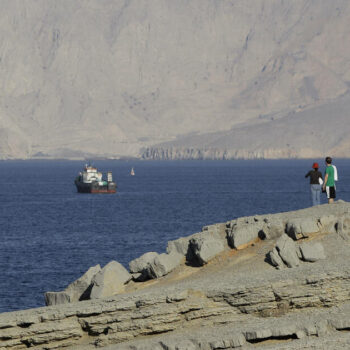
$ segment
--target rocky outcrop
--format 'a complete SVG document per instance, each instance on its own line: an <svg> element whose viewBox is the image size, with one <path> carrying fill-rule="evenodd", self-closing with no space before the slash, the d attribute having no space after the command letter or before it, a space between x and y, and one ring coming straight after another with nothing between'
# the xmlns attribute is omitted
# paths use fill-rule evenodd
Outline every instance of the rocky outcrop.
<svg viewBox="0 0 350 350"><path fill-rule="evenodd" d="M147 252L140 257L133 260L129 263L129 269L131 273L146 273L147 268L152 261L158 256L158 253L154 252Z"/></svg>
<svg viewBox="0 0 350 350"><path fill-rule="evenodd" d="M190 242L190 248L197 259L200 265L206 264L217 255L225 250L225 246L221 240L215 239L215 237L209 236L199 236L201 237L192 238Z"/></svg>
<svg viewBox="0 0 350 350"><path fill-rule="evenodd" d="M227 237L229 245L233 248L242 249L246 247L246 246L255 242L259 239L270 239L279 237L285 232L286 224L285 219L278 215L267 215L265 216L261 216L245 217L234 220L227 223Z"/></svg>
<svg viewBox="0 0 350 350"><path fill-rule="evenodd" d="M167 254L163 253L155 257L155 258L149 265L147 270L148 272L148 276L151 278L158 278L166 275L176 268L178 266L179 266L183 258L183 256L175 252L171 252L173 253Z"/></svg>
<svg viewBox="0 0 350 350"><path fill-rule="evenodd" d="M329 313L329 307L337 306L337 310L349 302L350 275L349 271L345 273L325 273L315 274L299 280L286 280L241 286L224 287L219 285L213 285L206 290L184 289L180 292L166 287L162 293L156 292L139 295L122 296L73 304L5 314L0 316L0 328L1 350L33 348L34 349L59 349L75 345L95 345L101 346L116 343L123 343L128 340L142 338L145 344L145 336L166 333L198 326L199 320L203 328L216 326L217 337L212 334L208 343L220 342L221 325L229 325L230 329L242 330L231 335L234 342L251 343L264 339L277 338L283 335L292 339L315 335L322 331L316 324L323 324L323 332L329 332L333 329L345 330L349 328L348 318L330 317L333 323L329 330L328 319L314 317L316 322L305 317L305 324L285 318L285 322L281 323L276 318L304 308L318 310L326 307ZM274 327L274 319L279 324L277 328ZM299 313L298 318L302 319L303 315ZM198 343L193 349L199 349Z"/></svg>
<svg viewBox="0 0 350 350"><path fill-rule="evenodd" d="M226 225L222 224L217 224L203 227L201 232L190 236L189 240L188 249L186 253L186 260L188 264L196 265L197 263L201 266L206 264L217 255L221 253L228 248L226 234Z"/></svg>
<svg viewBox="0 0 350 350"><path fill-rule="evenodd" d="M148 279L152 279L161 277L168 274L178 266L183 259L183 255L175 251L172 251L167 254L160 254L153 252L146 253L140 257L130 262L129 264L130 272L138 274L134 279L137 281L144 281Z"/></svg>
<svg viewBox="0 0 350 350"><path fill-rule="evenodd" d="M124 291L124 285L133 278L126 269L119 263L115 261L110 261L103 269L96 273L91 282L91 288L90 299L101 298L113 295Z"/></svg>
<svg viewBox="0 0 350 350"><path fill-rule="evenodd" d="M241 145L233 145L229 147L225 144L221 144L222 135L228 132L218 132L216 138L217 146L208 145L204 147L196 146L196 141L194 138L192 145L188 147L181 147L182 140L147 147L140 150L140 158L146 160L227 160L248 159L252 160L259 159L275 159L298 158L305 158L305 150L296 151L295 149L288 147L284 147L284 144L278 144L273 148L270 147L265 149L251 147L248 143L251 141L249 137L244 139ZM322 158L324 154L316 150L310 150L314 158ZM209 137L206 133L202 138L201 143L206 143ZM252 129L250 133L255 134L256 130ZM239 129L236 131L237 135L240 131ZM256 136L252 134L252 138ZM236 135L231 138L234 139Z"/></svg>
<svg viewBox="0 0 350 350"><path fill-rule="evenodd" d="M28 349L90 349L109 346L105 349L143 350L152 349L231 349L254 345L258 349L260 345L265 349L301 349L304 343L316 348L320 344L328 344L333 339L343 345L350 341L350 293L350 249L348 219L350 204L339 202L333 205L326 205L293 212L240 218L224 223L204 227L201 232L168 243L168 253L153 253L144 255L130 263L131 272L148 270L153 281L137 282L130 281L131 275L116 262L110 263L92 277L90 287L99 289L99 298L95 299L0 315L0 350ZM228 242L240 231L240 244L234 249ZM298 240L293 240L287 233L294 227ZM271 268L271 261L284 270ZM309 221L317 223L307 230ZM244 231L252 224L253 230Z"/></svg>
<svg viewBox="0 0 350 350"><path fill-rule="evenodd" d="M101 270L100 264L93 267L90 267L86 273L78 279L70 284L64 291L58 292L45 292L45 299L46 305L51 305L62 304L70 302L76 302L76 301L89 299L91 291L91 285L93 277Z"/></svg>
<svg viewBox="0 0 350 350"><path fill-rule="evenodd" d="M277 240L276 245L273 250L269 252L268 257L271 264L279 269L283 268L286 266L290 268L299 266L301 260L309 262L313 262L326 258L323 246L320 242L311 242L303 243L299 245L294 242L291 238L284 234Z"/></svg>
<svg viewBox="0 0 350 350"><path fill-rule="evenodd" d="M302 258L304 261L313 262L317 261L321 259L326 259L324 249L322 244L318 242L311 242L309 243L304 243L300 245L300 250Z"/></svg>
<svg viewBox="0 0 350 350"><path fill-rule="evenodd" d="M45 292L45 299L46 305L53 305L62 304L84 300L99 298L119 293L124 291L124 284L130 281L132 277L126 269L119 263L115 261L110 261L102 270L99 264L93 267L92 267L81 277L69 285L64 291L56 292Z"/></svg>
<svg viewBox="0 0 350 350"><path fill-rule="evenodd" d="M286 235L282 235L278 240L275 248L284 264L290 268L298 266L300 264L299 259L299 252L298 248L292 239L291 239Z"/></svg>
<svg viewBox="0 0 350 350"><path fill-rule="evenodd" d="M300 238L307 238L309 234L317 232L321 231L320 230L320 228L318 224L321 223L315 218L310 218L294 219L287 222L286 231L289 236L295 240L299 239Z"/></svg>
<svg viewBox="0 0 350 350"><path fill-rule="evenodd" d="M242 250L262 240L270 240L278 238L276 246L267 254L267 258L271 264L279 269L286 267L297 267L300 263L300 259L311 261L324 258L324 253L319 244L313 248L305 244L302 250L290 237L296 240L309 237L310 235L328 232L336 232L344 238L348 238L347 233L350 229L350 220L347 210L341 216L315 209L308 209L304 215L300 215L303 211L269 215L261 215L238 218L228 222L211 225L203 227L201 232L169 242L167 246L167 253L148 252L130 262L129 266L130 274L118 262L111 262L103 270L96 273L94 269L90 269L85 275L61 292L46 292L45 297L47 305L51 305L67 303L74 301L105 297L124 292L125 286L131 279L136 282L142 282L152 279L156 279L167 275L178 267L184 262L191 266L203 266L219 255L231 249ZM340 200L335 208L341 208L342 203ZM84 281L83 287L76 287Z"/></svg>
<svg viewBox="0 0 350 350"><path fill-rule="evenodd" d="M348 214L349 215L344 215L337 220L335 225L335 229L336 231L343 239L348 240L349 240L350 224L350 215Z"/></svg>

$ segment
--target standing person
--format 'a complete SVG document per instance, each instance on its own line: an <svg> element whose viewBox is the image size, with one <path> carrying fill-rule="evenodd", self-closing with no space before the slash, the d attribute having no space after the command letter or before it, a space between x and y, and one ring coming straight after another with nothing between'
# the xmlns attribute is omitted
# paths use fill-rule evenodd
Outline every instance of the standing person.
<svg viewBox="0 0 350 350"><path fill-rule="evenodd" d="M334 174L335 172L334 168L332 165L332 158L330 157L326 157L325 161L326 163L326 167L325 178L323 186L323 190L326 191L329 204L334 203L334 198L336 198L336 194Z"/></svg>
<svg viewBox="0 0 350 350"><path fill-rule="evenodd" d="M320 205L320 199L322 179L322 175L320 171L319 172L319 167L318 163L313 163L312 167L313 169L308 172L305 176L305 178L310 177L312 204L313 206L318 205Z"/></svg>

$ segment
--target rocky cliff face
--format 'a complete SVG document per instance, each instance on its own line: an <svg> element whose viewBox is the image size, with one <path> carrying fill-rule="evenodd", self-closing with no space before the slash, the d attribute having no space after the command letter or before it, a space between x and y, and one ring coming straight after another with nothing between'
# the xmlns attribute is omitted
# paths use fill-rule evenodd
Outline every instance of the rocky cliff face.
<svg viewBox="0 0 350 350"><path fill-rule="evenodd" d="M229 131L212 133L203 135L181 137L174 141L164 143L143 149L142 158L147 159L165 159L169 160L180 159L259 159L298 158L323 158L327 153L334 156L347 158L349 154L349 143L347 135L350 131L350 123L348 123L350 106L350 97L346 96L321 106L311 108L304 111L288 113L285 117L277 118L272 117L267 120L248 125L238 126Z"/></svg>
<svg viewBox="0 0 350 350"><path fill-rule="evenodd" d="M350 50L348 46L350 10L348 0L287 2L280 0L251 2L202 0L186 1L107 0L99 1L37 1L3 0L0 16L0 134L0 158L122 156L138 156L141 149L178 138L177 150L184 135L204 135L201 140L203 147L196 146L197 138L186 137L190 145L187 149L205 150L210 158L226 152L244 157L311 156L320 150L307 141L310 135L309 125L322 124L316 119L311 121L306 113L301 119L302 143L298 144L275 139L276 129L274 121L281 119L280 126L292 136L300 135L289 125L293 114L338 102L342 95L347 94L350 78ZM335 155L347 154L349 146L342 133L343 120L348 117L347 111L331 114L335 124L340 125L330 136ZM243 143L210 144L207 133L228 132L227 137L235 139L243 126L249 128ZM263 130L267 137L263 138L259 126L265 122L270 125ZM261 140L257 144L254 134Z"/></svg>

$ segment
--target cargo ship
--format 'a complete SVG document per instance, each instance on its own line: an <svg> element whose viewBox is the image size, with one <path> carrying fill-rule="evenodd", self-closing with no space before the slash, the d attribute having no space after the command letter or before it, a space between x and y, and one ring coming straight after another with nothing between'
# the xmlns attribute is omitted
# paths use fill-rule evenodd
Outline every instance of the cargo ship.
<svg viewBox="0 0 350 350"><path fill-rule="evenodd" d="M75 180L75 184L79 193L116 193L117 186L115 182L113 182L112 174L111 170L107 172L107 181L103 180L102 173L97 171L97 168L91 165L85 165L83 171L79 173Z"/></svg>

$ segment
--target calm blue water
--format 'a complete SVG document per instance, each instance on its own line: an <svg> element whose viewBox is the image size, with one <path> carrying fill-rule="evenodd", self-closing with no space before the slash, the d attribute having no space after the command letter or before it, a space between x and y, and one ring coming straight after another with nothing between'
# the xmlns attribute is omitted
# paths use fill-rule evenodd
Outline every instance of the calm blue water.
<svg viewBox="0 0 350 350"><path fill-rule="evenodd" d="M226 221L240 216L287 211L306 207L310 205L309 185L304 176L313 162L303 160L289 161L158 162L95 161L95 165L102 171L112 170L120 192L115 195L78 194L73 183L75 177L82 167L84 162L74 161L12 161L0 162L0 312L44 306L43 292L62 290L71 282L82 275L90 266L116 260L127 266L129 261L148 251L164 252L168 241L200 231L203 225ZM339 172L338 192L339 198L350 201L350 160L338 160L336 164ZM135 169L136 176L129 175L132 165Z"/></svg>

